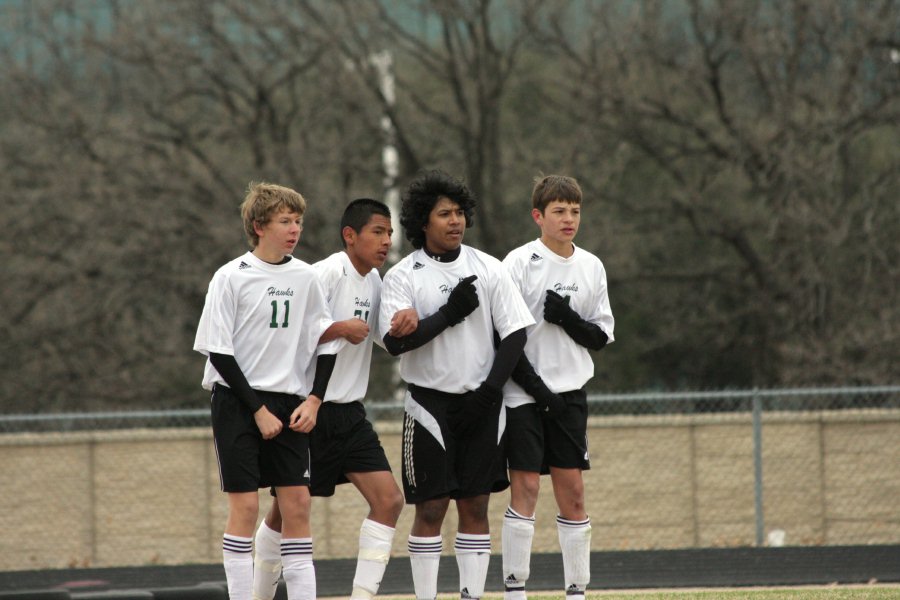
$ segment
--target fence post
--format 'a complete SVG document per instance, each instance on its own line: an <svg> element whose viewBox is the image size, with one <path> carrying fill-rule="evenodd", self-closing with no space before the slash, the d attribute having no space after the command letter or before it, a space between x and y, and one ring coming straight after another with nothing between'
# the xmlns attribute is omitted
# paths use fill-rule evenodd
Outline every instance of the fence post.
<svg viewBox="0 0 900 600"><path fill-rule="evenodd" d="M756 543L757 548L763 546L764 534L763 490L761 416L762 408L762 399L755 388L752 400L753 453L754 457L754 499L755 509Z"/></svg>

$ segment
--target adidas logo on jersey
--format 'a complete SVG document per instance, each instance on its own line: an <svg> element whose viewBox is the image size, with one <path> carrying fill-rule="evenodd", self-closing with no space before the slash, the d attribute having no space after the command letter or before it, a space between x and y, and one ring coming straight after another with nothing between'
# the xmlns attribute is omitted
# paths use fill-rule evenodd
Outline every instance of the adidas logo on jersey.
<svg viewBox="0 0 900 600"><path fill-rule="evenodd" d="M239 270L241 270L246 269L251 267L251 265L243 261L241 261L239 265Z"/></svg>
<svg viewBox="0 0 900 600"><path fill-rule="evenodd" d="M418 270L424 268L425 265L424 264L419 262L415 262L413 266L413 270Z"/></svg>
<svg viewBox="0 0 900 600"><path fill-rule="evenodd" d="M534 262L538 262L542 260L544 258L543 257L535 253L533 253L530 258L530 261L534 263Z"/></svg>

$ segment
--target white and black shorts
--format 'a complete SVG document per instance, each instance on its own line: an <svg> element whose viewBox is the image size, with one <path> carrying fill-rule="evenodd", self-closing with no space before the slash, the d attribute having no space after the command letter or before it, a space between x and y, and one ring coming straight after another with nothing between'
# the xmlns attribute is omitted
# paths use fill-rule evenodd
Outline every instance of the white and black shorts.
<svg viewBox="0 0 900 600"><path fill-rule="evenodd" d="M324 402L319 408L316 424L310 435L310 451L312 463L310 485L310 495L326 497L334 495L335 486L349 482L346 473L356 473L386 471L390 472L391 468L377 434L372 425L366 418L366 412L363 403L356 401L347 403Z"/></svg>
<svg viewBox="0 0 900 600"><path fill-rule="evenodd" d="M482 426L468 438L458 439L447 425L447 411L451 403L461 401L465 394L451 394L411 385L407 394L403 428L402 451L402 477L406 503L413 504L436 498L449 497L454 499L467 498L505 490L509 485L503 455L503 437L505 418L501 418L503 407L485 416Z"/></svg>
<svg viewBox="0 0 900 600"><path fill-rule="evenodd" d="M590 466L586 432L587 424L587 409L586 390L580 389L560 394L566 402L566 411L557 419L542 418L534 402L507 409L507 430L506 451L508 469L547 474L550 467L589 470Z"/></svg>
<svg viewBox="0 0 900 600"><path fill-rule="evenodd" d="M211 408L212 427L219 468L221 489L226 492L251 492L263 487L278 486L309 486L309 435L291 430L288 426L291 414L303 400L299 396L286 394L257 391L257 395L271 413L282 421L283 429L274 439L264 440L257 426L252 412L228 387L216 384L212 393Z"/></svg>

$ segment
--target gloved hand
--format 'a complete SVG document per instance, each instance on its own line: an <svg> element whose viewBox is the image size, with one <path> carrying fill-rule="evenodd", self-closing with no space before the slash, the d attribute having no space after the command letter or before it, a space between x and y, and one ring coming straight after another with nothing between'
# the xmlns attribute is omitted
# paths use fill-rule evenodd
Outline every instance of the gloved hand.
<svg viewBox="0 0 900 600"><path fill-rule="evenodd" d="M536 404L541 417L554 420L560 417L564 412L566 408L566 403L564 398L560 395L553 392L545 386L541 386L544 388L534 394Z"/></svg>
<svg viewBox="0 0 900 600"><path fill-rule="evenodd" d="M477 389L467 394L459 401L450 406L448 413L448 424L455 435L460 438L465 438L471 436L487 421L492 421L489 417L502 401L502 389L483 382Z"/></svg>
<svg viewBox="0 0 900 600"><path fill-rule="evenodd" d="M544 305L544 320L560 326L564 326L569 322L580 318L576 312L569 306L570 296L562 296L552 290L547 290Z"/></svg>
<svg viewBox="0 0 900 600"><path fill-rule="evenodd" d="M477 292L473 283L477 276L471 275L459 281L451 292L445 305L439 308L439 311L443 313L448 321L448 325L452 327L460 323L479 306L479 302Z"/></svg>

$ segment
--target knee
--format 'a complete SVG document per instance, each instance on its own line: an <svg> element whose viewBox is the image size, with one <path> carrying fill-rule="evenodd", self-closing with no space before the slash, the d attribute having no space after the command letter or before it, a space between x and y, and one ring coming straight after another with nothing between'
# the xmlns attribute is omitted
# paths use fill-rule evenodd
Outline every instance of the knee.
<svg viewBox="0 0 900 600"><path fill-rule="evenodd" d="M584 490L583 486L576 486L567 489L560 499L559 505L560 513L564 518L577 519L583 518L585 514L585 507Z"/></svg>
<svg viewBox="0 0 900 600"><path fill-rule="evenodd" d="M460 524L467 523L482 523L487 521L488 517L488 512L489 496L480 496L476 497L457 501Z"/></svg>
<svg viewBox="0 0 900 600"><path fill-rule="evenodd" d="M385 506L386 510L393 520L395 525L397 520L398 520L404 506L405 500L403 495L398 488L395 488L385 501Z"/></svg>
<svg viewBox="0 0 900 600"><path fill-rule="evenodd" d="M447 503L431 501L427 501L416 505L415 521L430 528L440 528L443 522L447 508Z"/></svg>
<svg viewBox="0 0 900 600"><path fill-rule="evenodd" d="M229 499L229 520L235 523L239 523L243 525L249 524L251 528L255 525L258 514L258 497L254 494L234 494Z"/></svg>
<svg viewBox="0 0 900 600"><path fill-rule="evenodd" d="M380 493L370 506L370 515L376 520L392 527L396 525L404 505L404 497L397 487L395 487Z"/></svg>
<svg viewBox="0 0 900 600"><path fill-rule="evenodd" d="M307 495L290 493L286 494L279 493L278 500L278 506L282 521L293 522L308 522L311 511L311 498Z"/></svg>
<svg viewBox="0 0 900 600"><path fill-rule="evenodd" d="M516 501L521 502L533 507L536 503L540 492L540 475L534 477L520 478L511 484L511 495Z"/></svg>

